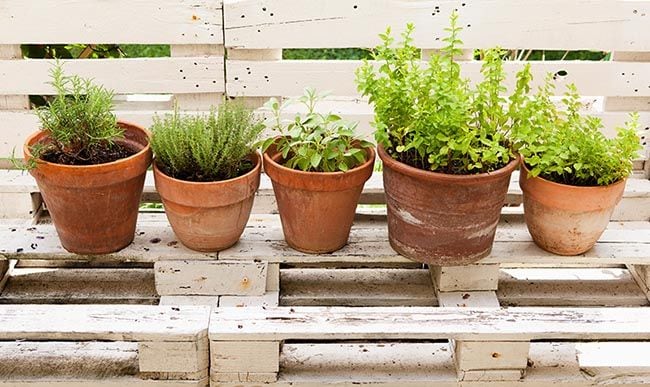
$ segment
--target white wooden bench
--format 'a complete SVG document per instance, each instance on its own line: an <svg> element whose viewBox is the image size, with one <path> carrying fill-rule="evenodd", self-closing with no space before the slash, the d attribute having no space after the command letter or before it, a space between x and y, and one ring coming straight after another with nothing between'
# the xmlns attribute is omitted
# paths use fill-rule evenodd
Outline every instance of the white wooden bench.
<svg viewBox="0 0 650 387"><path fill-rule="evenodd" d="M207 332L210 308L197 306L168 307L162 306L14 305L0 307L0 385L15 386L163 386L168 387L207 386L209 361Z"/></svg>

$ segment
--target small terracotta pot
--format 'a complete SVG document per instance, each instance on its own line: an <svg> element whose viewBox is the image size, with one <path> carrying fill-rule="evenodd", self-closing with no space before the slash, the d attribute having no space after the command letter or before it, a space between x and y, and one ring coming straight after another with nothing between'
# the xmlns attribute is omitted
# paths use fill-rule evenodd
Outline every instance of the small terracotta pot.
<svg viewBox="0 0 650 387"><path fill-rule="evenodd" d="M383 163L383 175L388 211L388 228L390 245L400 254L415 261L440 266L457 266L473 263L488 255L491 251L496 229L507 193L510 177L518 164L518 158L512 161L504 167L494 172L471 175L454 175L432 172L412 167L394 159L380 146L377 151Z"/></svg>
<svg viewBox="0 0 650 387"><path fill-rule="evenodd" d="M559 255L579 255L591 249L607 227L615 207L622 197L625 188L626 180L622 180L607 186L596 186L590 187L566 185L549 181L539 177L528 178L529 171L523 162L522 164L519 183L523 192L524 206L524 216L528 229L536 244L543 249Z"/></svg>
<svg viewBox="0 0 650 387"><path fill-rule="evenodd" d="M151 162L152 154L149 144L149 133L141 127L123 122L118 122L119 126L124 129L124 139L117 142L138 152L132 156L109 163L86 166L74 166L54 163L38 160L37 167L30 172L35 179L51 216L63 247L70 252L80 254L104 254L118 251L131 243L134 237L140 201L143 189L146 171ZM34 144L48 141L48 132L40 131L33 134L27 139L23 149L26 161L33 158L30 149Z"/></svg>
<svg viewBox="0 0 650 387"><path fill-rule="evenodd" d="M272 182L284 233L285 239L292 248L307 253L328 253L338 250L347 244L356 209L364 184L372 175L375 157L373 148L366 148L368 159L364 164L346 172L317 173L299 171L282 166L278 162L282 157L272 146L264 154L264 168Z"/></svg>
<svg viewBox="0 0 650 387"><path fill-rule="evenodd" d="M204 252L215 252L223 250L237 243L244 230L252 209L255 195L260 183L261 161L260 153L256 152L250 157L254 164L254 168L244 175L228 180L212 182L195 182L185 181L173 178L161 172L154 161L154 175L156 188L160 195L169 221L176 235L184 245L191 249Z"/></svg>

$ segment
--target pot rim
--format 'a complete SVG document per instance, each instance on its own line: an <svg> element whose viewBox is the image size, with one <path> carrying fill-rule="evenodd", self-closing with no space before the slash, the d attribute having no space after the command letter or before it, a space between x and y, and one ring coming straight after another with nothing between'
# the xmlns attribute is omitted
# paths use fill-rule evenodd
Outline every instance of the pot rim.
<svg viewBox="0 0 650 387"><path fill-rule="evenodd" d="M364 171L368 166L370 164L374 164L375 160L375 154L374 147L361 148L367 150L368 160L361 164L345 172L341 171L331 172L320 172L302 171L290 168L289 168L279 163L274 159L282 156L278 153L272 157L269 155L268 150L263 154L264 161L273 164L272 167L276 168L286 173L290 173L302 176L312 176L316 175L327 176L342 176Z"/></svg>
<svg viewBox="0 0 650 387"><path fill-rule="evenodd" d="M433 179L454 182L468 182L471 180L477 180L498 178L510 174L516 169L520 162L520 155L517 154L508 164L494 171L477 174L467 174L459 175L436 172L420 169L394 159L387 153L382 145L378 144L377 147L379 156L384 164L389 166L401 173L414 177L427 180Z"/></svg>
<svg viewBox="0 0 650 387"><path fill-rule="evenodd" d="M523 179L537 179L545 184L556 187L560 189L573 189L586 191L589 190L603 190L612 188L625 183L627 179L625 178L617 181L608 185L600 186L580 186L560 183L554 182L539 176L529 178L530 169L528 169L526 165L525 160L522 160L521 167L526 172L526 176L519 176L520 181Z"/></svg>
<svg viewBox="0 0 650 387"><path fill-rule="evenodd" d="M122 163L128 162L134 159L138 158L151 151L151 135L150 131L139 125L127 121L117 120L118 126L119 126L126 130L130 128L138 130L144 133L147 139L147 144L139 151L130 156L106 163L89 165L73 165L54 163L38 158L36 159L37 165L39 164L47 166L52 166L57 168L73 170L85 170L90 171L110 167ZM23 145L24 154L30 158L35 158L31 152L30 146L37 141L40 137L45 138L50 136L45 130L38 130L27 137Z"/></svg>
<svg viewBox="0 0 650 387"><path fill-rule="evenodd" d="M160 176L167 180L178 184L182 184L199 187L200 186L212 186L224 184L231 184L240 180L244 180L248 178L253 175L257 174L261 167L261 158L260 153L257 149L250 155L255 155L255 166L248 172L240 176L233 178L224 180L205 182L196 182L179 179L170 176L166 174L161 170L157 166L156 159L154 159L152 163L154 172Z"/></svg>

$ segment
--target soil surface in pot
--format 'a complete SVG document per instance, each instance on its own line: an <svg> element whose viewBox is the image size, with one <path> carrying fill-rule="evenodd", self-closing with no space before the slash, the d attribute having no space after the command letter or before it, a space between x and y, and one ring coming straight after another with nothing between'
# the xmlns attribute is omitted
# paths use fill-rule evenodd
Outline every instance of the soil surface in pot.
<svg viewBox="0 0 650 387"><path fill-rule="evenodd" d="M498 170L506 166L509 163L502 163L492 167L491 170L477 170L474 172L468 172L464 164L459 160L453 160L447 167L434 170L431 169L431 165L426 158L422 158L414 148L405 152L397 153L397 157L396 160L414 168L420 169L424 171L454 175L471 175L489 172ZM386 151L392 158L396 153L393 149L386 149Z"/></svg>
<svg viewBox="0 0 650 387"><path fill-rule="evenodd" d="M236 176L217 176L215 179L214 175L205 176L198 166L196 166L191 174L185 173L174 173L164 164L157 162L156 163L157 168L166 175L175 179L190 182L202 182L206 183L211 182L218 182L232 179L243 176L253 170L255 166L251 161L247 160L242 162L238 169L238 172Z"/></svg>
<svg viewBox="0 0 650 387"><path fill-rule="evenodd" d="M94 165L112 162L129 157L138 152L138 150L135 150L123 144L117 142L111 146L97 146L83 151L74 156L58 151L50 151L43 154L40 158L48 162L67 165Z"/></svg>

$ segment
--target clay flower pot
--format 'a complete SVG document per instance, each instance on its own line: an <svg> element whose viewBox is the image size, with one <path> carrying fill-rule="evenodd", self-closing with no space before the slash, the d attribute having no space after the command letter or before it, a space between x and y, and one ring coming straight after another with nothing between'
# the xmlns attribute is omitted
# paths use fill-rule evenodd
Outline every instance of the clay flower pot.
<svg viewBox="0 0 650 387"><path fill-rule="evenodd" d="M210 182L192 182L175 179L163 173L154 162L154 174L156 188L160 195L169 221L175 234L185 246L191 249L204 252L215 252L223 250L237 243L244 230L252 209L255 194L259 186L261 169L261 157L257 151L250 157L254 164L254 168L246 174L229 180Z"/></svg>
<svg viewBox="0 0 650 387"><path fill-rule="evenodd" d="M622 180L607 186L595 186L591 187L566 185L549 181L539 177L528 178L529 171L523 162L522 164L519 184L523 192L524 210L524 215L527 227L536 244L543 249L559 255L579 255L591 249L607 227L615 207L622 197L625 188L626 180Z"/></svg>
<svg viewBox="0 0 650 387"><path fill-rule="evenodd" d="M357 204L365 183L372 175L375 157L373 148L366 148L368 159L365 163L346 172L319 173L299 171L285 167L279 164L281 156L272 145L264 154L264 168L272 182L284 233L285 239L292 248L307 253L328 253L338 250L346 245L354 218Z"/></svg>
<svg viewBox="0 0 650 387"><path fill-rule="evenodd" d="M70 252L80 254L104 254L118 251L131 243L134 237L140 201L143 189L146 171L151 162L152 154L149 144L149 133L141 127L128 123L118 122L119 126L124 129L125 138L116 142L138 152L132 156L109 163L85 166L76 166L52 163L39 160L36 168L30 171L34 177L42 194L63 247ZM26 160L32 159L31 146L48 141L48 133L40 130L29 137L24 146L24 156Z"/></svg>
<svg viewBox="0 0 650 387"><path fill-rule="evenodd" d="M388 213L388 223L389 241L394 250L412 260L438 266L457 266L473 263L490 254L497 225L506 196L511 175L518 165L518 159L513 160L504 167L494 172L472 175L452 175L427 171L409 166L394 159L379 145L378 153L383 163L383 175Z"/></svg>

